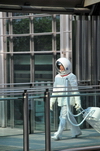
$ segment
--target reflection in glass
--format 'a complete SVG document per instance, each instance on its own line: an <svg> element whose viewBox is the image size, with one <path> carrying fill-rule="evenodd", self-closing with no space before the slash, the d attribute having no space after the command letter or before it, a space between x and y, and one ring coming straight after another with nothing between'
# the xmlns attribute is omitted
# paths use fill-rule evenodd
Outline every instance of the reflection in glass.
<svg viewBox="0 0 100 151"><path fill-rule="evenodd" d="M26 54L22 55L14 55L14 83L23 83L30 82L30 55L24 55Z"/></svg>
<svg viewBox="0 0 100 151"><path fill-rule="evenodd" d="M35 55L35 81L47 81L45 82L49 81L52 81L52 55L46 55L42 54L44 55L40 54L42 55Z"/></svg>

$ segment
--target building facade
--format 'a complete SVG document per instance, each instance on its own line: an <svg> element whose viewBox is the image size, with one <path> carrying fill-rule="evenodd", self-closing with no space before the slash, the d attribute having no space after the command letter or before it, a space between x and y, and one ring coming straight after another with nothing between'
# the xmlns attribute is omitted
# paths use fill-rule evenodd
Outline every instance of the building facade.
<svg viewBox="0 0 100 151"><path fill-rule="evenodd" d="M98 85L100 80L100 68L99 70L100 64L99 58L100 38L100 16L79 16L61 15L39 14L35 14L7 13L0 13L0 34L1 32L0 41L0 70L1 68L0 80L1 88L6 88L10 87L11 88L19 86L20 88L24 83L24 87L28 86L29 87L34 87L34 81L38 85L40 82L40 86L44 86L44 82L52 83L56 74L55 65L55 61L60 57L66 57L70 59L72 63L72 68L73 72L77 75L79 84L81 86L94 85ZM21 127L23 124L23 102L19 100L9 100L0 102L0 123L1 127L8 127L6 126L15 127ZM43 101L39 100L35 100L34 115L33 112L30 114L35 116L33 118L36 123L40 122L42 123L44 119ZM87 102L87 106L100 106L100 101L93 101L94 99L92 97L92 101ZM38 129L37 123L35 125L35 129ZM86 107L86 103L83 103L83 106ZM82 97L83 101L85 100L85 97ZM41 129L41 125L39 128Z"/></svg>

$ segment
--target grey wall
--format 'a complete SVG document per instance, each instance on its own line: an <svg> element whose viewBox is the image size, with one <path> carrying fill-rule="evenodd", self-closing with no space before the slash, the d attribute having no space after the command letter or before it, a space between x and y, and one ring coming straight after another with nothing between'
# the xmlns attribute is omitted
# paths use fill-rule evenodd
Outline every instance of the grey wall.
<svg viewBox="0 0 100 151"><path fill-rule="evenodd" d="M78 79L81 83L83 82L95 85L99 84L100 78L100 16L78 16L74 17L73 16L72 31L72 50L73 54L72 58L73 62L73 72L77 75Z"/></svg>

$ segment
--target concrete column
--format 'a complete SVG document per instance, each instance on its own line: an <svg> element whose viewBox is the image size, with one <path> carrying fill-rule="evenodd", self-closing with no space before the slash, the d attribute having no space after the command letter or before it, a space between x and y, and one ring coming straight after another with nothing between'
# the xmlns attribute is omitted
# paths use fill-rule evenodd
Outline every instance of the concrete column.
<svg viewBox="0 0 100 151"><path fill-rule="evenodd" d="M3 54L4 50L3 43L3 36L0 36L0 88L4 88L4 59L2 58L4 58ZM7 119L6 121L7 117L7 102L5 101L0 101L0 126L2 127L6 127L6 123ZM4 20L0 19L0 35L3 35L3 21ZM3 98L4 96L3 92L2 91L2 96L0 96L0 98ZM4 13L0 12L0 18L2 18L2 14Z"/></svg>
<svg viewBox="0 0 100 151"><path fill-rule="evenodd" d="M65 57L71 60L72 56L71 58L72 48L72 39L71 32L72 34L71 27L71 16L69 15L60 15L60 43L61 57Z"/></svg>

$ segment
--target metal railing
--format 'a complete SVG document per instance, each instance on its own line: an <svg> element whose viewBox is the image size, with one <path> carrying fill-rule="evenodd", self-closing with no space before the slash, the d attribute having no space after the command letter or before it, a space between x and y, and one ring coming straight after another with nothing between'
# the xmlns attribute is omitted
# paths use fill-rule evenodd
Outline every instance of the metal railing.
<svg viewBox="0 0 100 151"><path fill-rule="evenodd" d="M23 129L23 150L25 151L29 151L29 131L28 133L29 127L28 123L29 119L28 104L28 100L31 98L35 99L36 98L40 98L44 99L44 103L45 117L45 151L51 151L51 146L50 129L50 98L53 97L58 97L58 94L57 96L55 91L55 95L52 96L51 94L52 92L52 87L50 86L43 86L39 88L38 85L36 88L36 86L32 88L25 87L17 88L19 87L11 88L1 88L0 95L1 96L5 96L1 98L0 97L0 101L4 100L13 100L22 99L23 101L23 118L24 122ZM59 97L64 97L81 96L100 96L100 86L98 85L95 86L91 85L93 86L79 87L80 92L83 92L81 93L76 95L72 94L59 95ZM39 94L38 96L34 96L37 94ZM11 95L13 96L14 94L14 97L11 97ZM17 96L20 95L20 97ZM57 93L59 93L58 91ZM31 93L31 97L30 95ZM66 94L66 91L65 92ZM6 96L8 97L5 97Z"/></svg>

